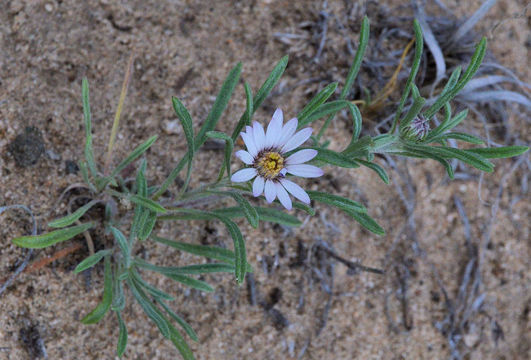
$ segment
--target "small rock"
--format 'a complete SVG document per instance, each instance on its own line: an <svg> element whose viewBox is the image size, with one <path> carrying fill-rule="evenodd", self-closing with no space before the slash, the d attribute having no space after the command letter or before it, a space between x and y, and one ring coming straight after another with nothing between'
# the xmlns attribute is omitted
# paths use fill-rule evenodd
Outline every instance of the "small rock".
<svg viewBox="0 0 531 360"><path fill-rule="evenodd" d="M52 12L53 10L53 5L49 3L46 3L44 7L47 12Z"/></svg>
<svg viewBox="0 0 531 360"><path fill-rule="evenodd" d="M79 168L76 162L72 160L66 160L65 163L65 168L66 174L76 174L79 170Z"/></svg>
<svg viewBox="0 0 531 360"><path fill-rule="evenodd" d="M476 345L477 345L480 339L480 337L478 333L474 332L466 334L463 338L463 340L465 344L468 348L472 348Z"/></svg>
<svg viewBox="0 0 531 360"><path fill-rule="evenodd" d="M171 135L180 134L181 132L181 126L178 120L173 120L175 121L165 121L163 124L162 128L165 133Z"/></svg>
<svg viewBox="0 0 531 360"><path fill-rule="evenodd" d="M9 149L13 156L17 165L21 167L27 167L36 164L41 156L45 151L44 142L39 130L34 127L26 127L24 134L19 134L9 146Z"/></svg>

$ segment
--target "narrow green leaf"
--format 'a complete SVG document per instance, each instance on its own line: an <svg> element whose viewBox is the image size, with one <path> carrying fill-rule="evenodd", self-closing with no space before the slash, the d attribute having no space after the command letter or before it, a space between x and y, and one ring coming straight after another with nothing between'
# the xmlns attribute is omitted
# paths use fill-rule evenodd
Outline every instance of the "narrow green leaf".
<svg viewBox="0 0 531 360"><path fill-rule="evenodd" d="M355 143L359 138L362 128L362 116L360 111L358 107L354 104L350 107L353 124L353 134L350 143L351 144Z"/></svg>
<svg viewBox="0 0 531 360"><path fill-rule="evenodd" d="M306 118L310 115L321 105L334 93L339 83L335 82L328 85L312 98L304 108L297 114L297 118L299 122L304 122Z"/></svg>
<svg viewBox="0 0 531 360"><path fill-rule="evenodd" d="M112 226L110 226L110 230L114 238L118 244L121 250L125 264L125 268L129 268L130 263L131 251L130 246L126 238L122 232L118 229Z"/></svg>
<svg viewBox="0 0 531 360"><path fill-rule="evenodd" d="M196 145L195 143L196 150L207 140L206 133L215 129L215 127L227 105L231 97L235 87L239 80L242 67L242 63L238 63L230 72L225 80L209 113L204 123L196 137Z"/></svg>
<svg viewBox="0 0 531 360"><path fill-rule="evenodd" d="M191 254L217 260L233 265L235 264L235 256L234 252L228 249L223 248L219 247L202 245L191 244L182 242L173 241L168 239L153 236L152 239L158 242L177 249L181 251L187 252ZM252 272L251 264L247 264L247 272Z"/></svg>
<svg viewBox="0 0 531 360"><path fill-rule="evenodd" d="M440 95L441 96L443 95L454 88L458 81L461 74L461 66L457 66L455 70L452 73L448 81Z"/></svg>
<svg viewBox="0 0 531 360"><path fill-rule="evenodd" d="M259 218L258 214L256 210L242 195L237 192L233 191L210 191L210 193L216 194L224 196L229 196L233 198L240 206L246 218L253 227L258 228Z"/></svg>
<svg viewBox="0 0 531 360"><path fill-rule="evenodd" d="M192 352L190 348L184 339L178 331L171 324L167 324L169 325L170 335L170 339L174 345L178 350L184 360L193 360L195 359Z"/></svg>
<svg viewBox="0 0 531 360"><path fill-rule="evenodd" d="M357 212L351 211L347 211L348 214L352 217L361 225L368 230L378 235L385 235L385 230L377 224L375 220L371 218L368 214L364 213Z"/></svg>
<svg viewBox="0 0 531 360"><path fill-rule="evenodd" d="M62 228L70 225L80 218L94 205L100 201L97 200L93 200L81 207L71 214L61 218L55 220L47 224L49 227L58 228Z"/></svg>
<svg viewBox="0 0 531 360"><path fill-rule="evenodd" d="M148 270L157 272L164 275L198 275L210 273L225 272L234 272L234 266L230 264L222 263L215 263L197 264L179 267L166 267L155 265L140 259L136 259L135 264L143 268Z"/></svg>
<svg viewBox="0 0 531 360"><path fill-rule="evenodd" d="M369 40L370 29L370 25L368 17L364 16L361 26L360 34L359 45L352 63L346 78L345 83L340 95L340 99L345 99L350 91L360 69L364 54L366 50Z"/></svg>
<svg viewBox="0 0 531 360"><path fill-rule="evenodd" d="M144 241L149 237L152 232L157 220L157 213L148 210L144 210L146 214L146 218L138 234L138 237L140 241Z"/></svg>
<svg viewBox="0 0 531 360"><path fill-rule="evenodd" d="M183 185L181 189L181 194L185 192L187 188L191 178L192 169L195 150L195 143L193 130L193 126L191 117L189 113L185 107L178 98L172 96L172 101L174 109L180 121L183 128L188 145L187 160L188 161L187 174Z"/></svg>
<svg viewBox="0 0 531 360"><path fill-rule="evenodd" d="M342 210L362 213L366 213L367 209L361 204L355 201L336 195L315 191L307 191L308 195L312 200L320 202L337 207Z"/></svg>
<svg viewBox="0 0 531 360"><path fill-rule="evenodd" d="M480 170L487 172L492 172L494 167L495 166L483 157L474 153L464 151L459 149L441 146L429 146L417 144L412 144L408 143L406 146L406 149L421 150L429 154L446 158L454 158L462 161Z"/></svg>
<svg viewBox="0 0 531 360"><path fill-rule="evenodd" d="M216 219L222 221L226 227L233 240L235 252L235 276L239 284L243 283L246 271L246 255L245 244L243 240L243 237L237 225L227 217L222 214L215 211L209 212L192 209L178 209L182 214L175 214L158 217L163 220L180 219L207 219L205 220ZM244 213L240 206L236 208L240 211L243 217ZM258 212L260 216L260 209L257 208Z"/></svg>
<svg viewBox="0 0 531 360"><path fill-rule="evenodd" d="M458 132L451 132L442 135L436 140L442 140L453 139L470 143L480 145L484 144L484 142L482 139L472 135L464 133Z"/></svg>
<svg viewBox="0 0 531 360"><path fill-rule="evenodd" d="M158 203L146 197L145 197L138 195L133 195L127 198L136 204L140 205L149 209L157 213L166 213L167 210Z"/></svg>
<svg viewBox="0 0 531 360"><path fill-rule="evenodd" d="M352 159L362 157L368 157L370 153L369 149L376 146L371 137L367 135L356 141L349 144L349 145L342 153Z"/></svg>
<svg viewBox="0 0 531 360"><path fill-rule="evenodd" d="M165 302L157 300L158 302L170 316L172 318L178 323L193 341L198 342L199 340L197 335L191 326L183 319L172 310Z"/></svg>
<svg viewBox="0 0 531 360"><path fill-rule="evenodd" d="M407 150L409 151L399 152L400 155L405 156L417 158L429 158L437 161L444 166L450 179L454 179L454 171L451 165L447 160L440 156L432 153L417 149L413 150L412 148Z"/></svg>
<svg viewBox="0 0 531 360"><path fill-rule="evenodd" d="M157 326L164 337L170 339L170 334L169 325L167 321L160 310L154 306L142 289L131 279L129 279L128 282L130 288L133 295L146 314Z"/></svg>
<svg viewBox="0 0 531 360"><path fill-rule="evenodd" d="M214 290L209 284L203 281L199 280L183 275L170 275L166 274L165 276L172 279L194 289L205 292L213 292Z"/></svg>
<svg viewBox="0 0 531 360"><path fill-rule="evenodd" d="M96 307L94 310L84 317L81 321L84 324L94 324L100 321L109 309L111 305L113 297L113 283L111 263L110 257L106 256L104 264L105 264L104 275L104 290L102 300Z"/></svg>
<svg viewBox="0 0 531 360"><path fill-rule="evenodd" d="M443 122L437 127L429 132L425 139L423 141L424 143L428 143L439 137L441 135L450 130L458 125L465 119L468 114L468 109L465 109L457 114L455 117L451 118L447 116Z"/></svg>
<svg viewBox="0 0 531 360"><path fill-rule="evenodd" d="M175 299L172 296L161 290L160 290L146 282L146 281L142 279L140 275L136 269L131 269L131 277L134 282L140 287L142 288L149 293L154 297L157 299L170 300L170 301Z"/></svg>
<svg viewBox="0 0 531 360"><path fill-rule="evenodd" d="M119 325L119 336L117 346L117 356L121 358L123 355L125 351L127 345L128 335L126 326L122 318L121 313L117 311L116 314L118 319Z"/></svg>
<svg viewBox="0 0 531 360"><path fill-rule="evenodd" d="M317 156L312 161L321 161L328 164L344 168L358 168L359 164L356 161L345 155L328 149L320 148L312 148L318 151Z"/></svg>
<svg viewBox="0 0 531 360"><path fill-rule="evenodd" d="M229 179L231 175L230 163L231 165L231 157L234 145L233 139L224 133L215 131L211 131L206 133L207 137L223 140L225 141L225 153L224 157L225 162L223 167L221 167L220 172L218 176L218 181L222 179L225 169L227 169Z"/></svg>
<svg viewBox="0 0 531 360"><path fill-rule="evenodd" d="M259 221L264 221L271 222L293 227L302 225L301 221L294 216L290 215L278 210L269 208L256 207L257 212L259 216ZM243 211L238 207L227 207L229 208L216 209L212 211L217 214L231 218L243 217L244 215Z"/></svg>
<svg viewBox="0 0 531 360"><path fill-rule="evenodd" d="M498 158L507 158L517 156L522 154L529 150L529 147L525 146L505 146L507 147L485 148L476 148L463 150L466 152L475 154L487 159Z"/></svg>
<svg viewBox="0 0 531 360"><path fill-rule="evenodd" d="M150 148L152 144L156 141L157 137L156 135L151 137L146 141L137 147L112 171L110 178L114 178L118 174L126 167L134 161Z"/></svg>
<svg viewBox="0 0 531 360"><path fill-rule="evenodd" d="M317 120L326 116L335 114L339 111L346 107L352 106L351 102L344 100L335 100L337 101L332 101L322 104L309 115L303 121L299 120L298 124L298 128L301 128L308 124L312 123L313 121Z"/></svg>
<svg viewBox="0 0 531 360"><path fill-rule="evenodd" d="M287 65L288 61L288 56L286 55L278 62L266 80L256 94L253 99L252 114L256 111L267 97L279 80L283 73ZM250 122L251 116L247 117L244 113L240 119L231 136L231 137L235 142L242 128Z"/></svg>
<svg viewBox="0 0 531 360"><path fill-rule="evenodd" d="M421 27L417 19L415 19L413 24L414 29L415 41L415 52L410 72L398 106L395 114L392 127L389 133L393 134L395 131L405 103L409 95L413 85L414 85L414 81L419 69L424 44L423 43L423 37Z"/></svg>
<svg viewBox="0 0 531 360"><path fill-rule="evenodd" d="M90 105L89 94L89 87L87 78L84 77L82 80L82 97L83 111L85 127L85 136L86 138L84 152L85 150L85 159L87 163L89 169L93 176L97 176L98 171L95 163L92 144L92 130Z"/></svg>
<svg viewBox="0 0 531 360"><path fill-rule="evenodd" d="M303 203L299 202L294 202L293 205L293 207L304 211L311 216L314 216L316 213L315 209ZM248 272L250 272L249 270Z"/></svg>
<svg viewBox="0 0 531 360"><path fill-rule="evenodd" d="M32 236L34 235L18 237L12 240L15 245L25 248L44 248L55 244L64 241L68 240L85 231L89 229L94 226L94 223L91 222L83 224L63 229L57 230L48 233Z"/></svg>
<svg viewBox="0 0 531 360"><path fill-rule="evenodd" d="M383 168L379 165L373 162L369 162L361 159L356 159L356 161L357 161L364 166L365 166L376 172L381 179L384 183L388 184L390 183L389 178L387 174Z"/></svg>
<svg viewBox="0 0 531 360"><path fill-rule="evenodd" d="M121 312L125 307L125 297L123 285L123 281L129 278L129 271L124 271L123 273L118 275L117 277L113 279L113 298L111 306L111 310L117 312Z"/></svg>
<svg viewBox="0 0 531 360"><path fill-rule="evenodd" d="M194 146L194 139L193 126L192 119L187 109L177 97L172 97L172 101L173 107L181 123L188 145L188 153L190 157L193 157L195 147Z"/></svg>
<svg viewBox="0 0 531 360"><path fill-rule="evenodd" d="M244 89L246 97L246 116L245 125L249 125L251 123L253 114L254 112L254 107L252 91L249 83L245 81L244 88Z"/></svg>
<svg viewBox="0 0 531 360"><path fill-rule="evenodd" d="M426 119L431 119L444 105L446 103L456 96L471 79L475 74L479 68L483 59L485 55L487 46L487 42L485 37L483 37L477 46L475 51L465 72L461 78L454 87L441 95L438 98L432 106L426 110L423 114Z"/></svg>
<svg viewBox="0 0 531 360"><path fill-rule="evenodd" d="M78 264L74 270L74 273L79 273L85 270L94 266L104 257L111 254L113 252L110 250L101 250L86 258Z"/></svg>
<svg viewBox="0 0 531 360"><path fill-rule="evenodd" d="M262 103L267 97L279 80L287 66L289 57L286 54L277 64L268 77L256 94L253 101L254 105L253 108L255 112L258 107L259 108Z"/></svg>
<svg viewBox="0 0 531 360"><path fill-rule="evenodd" d="M89 176L87 165L87 163L83 161L81 161L78 163L80 170L81 174L84 181L89 187L92 192L97 192L97 190L93 183L90 181Z"/></svg>

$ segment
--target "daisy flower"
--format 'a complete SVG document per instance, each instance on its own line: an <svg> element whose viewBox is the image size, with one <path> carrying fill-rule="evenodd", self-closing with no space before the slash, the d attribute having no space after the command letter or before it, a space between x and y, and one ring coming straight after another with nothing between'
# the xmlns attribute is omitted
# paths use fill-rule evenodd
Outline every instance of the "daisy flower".
<svg viewBox="0 0 531 360"><path fill-rule="evenodd" d="M315 166L304 163L314 158L318 152L313 149L305 149L298 151L286 158L285 154L295 149L305 142L312 135L312 128L305 128L297 132L298 121L295 117L283 125L283 111L277 108L265 132L261 124L253 121L253 126L246 126L246 132L240 133L248 151L240 150L234 154L242 161L249 166L234 173L231 178L231 182L245 182L255 178L253 185L253 195L257 197L264 193L267 202L271 203L278 197L279 201L286 209L291 210L292 204L289 193L302 202L307 204L311 203L308 195L300 186L286 178L286 174L307 178L323 176L323 170Z"/></svg>

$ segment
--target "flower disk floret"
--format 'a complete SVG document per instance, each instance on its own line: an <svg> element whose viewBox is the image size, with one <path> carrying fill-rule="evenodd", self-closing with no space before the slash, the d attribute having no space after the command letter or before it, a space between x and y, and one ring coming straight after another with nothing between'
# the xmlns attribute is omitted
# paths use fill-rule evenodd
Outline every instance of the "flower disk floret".
<svg viewBox="0 0 531 360"><path fill-rule="evenodd" d="M263 194L269 204L277 198L284 207L289 210L293 207L289 194L304 203L309 204L310 199L307 193L297 184L286 178L286 174L307 178L315 178L323 175L323 170L315 166L304 163L313 159L319 153L313 149L301 149L286 158L285 154L295 149L304 143L312 134L312 128L305 128L297 132L298 121L296 117L283 124L283 114L281 109L277 109L265 131L261 124L254 122L252 126L247 126L246 131L240 133L248 151L240 150L234 154L242 161L249 166L234 173L230 180L234 182L245 182L254 178L253 187L253 195L257 197Z"/></svg>

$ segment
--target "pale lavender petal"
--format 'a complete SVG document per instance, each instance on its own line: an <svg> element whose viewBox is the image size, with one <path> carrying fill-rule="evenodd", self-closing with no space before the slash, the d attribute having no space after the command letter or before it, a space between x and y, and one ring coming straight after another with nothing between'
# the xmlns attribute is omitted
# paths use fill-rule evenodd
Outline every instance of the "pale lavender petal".
<svg viewBox="0 0 531 360"><path fill-rule="evenodd" d="M287 210L291 210L292 208L292 202L288 194L284 188L280 183L275 183L276 190L278 198L281 203Z"/></svg>
<svg viewBox="0 0 531 360"><path fill-rule="evenodd" d="M295 165L290 165L286 166L288 173L292 174L296 176L308 178L312 178L319 177L323 175L323 170L317 167L312 165L302 164L299 164Z"/></svg>
<svg viewBox="0 0 531 360"><path fill-rule="evenodd" d="M265 183L264 193L265 195L266 200L268 203L272 203L275 199L277 194L276 189L276 187L273 181L269 180L268 179Z"/></svg>
<svg viewBox="0 0 531 360"><path fill-rule="evenodd" d="M280 138L282 134L283 117L283 113L281 109L277 108L267 128L265 146L270 147L274 146Z"/></svg>
<svg viewBox="0 0 531 360"><path fill-rule="evenodd" d="M296 148L302 144L311 136L313 129L311 128L304 128L293 135L286 143L282 148L282 152L284 153L292 150Z"/></svg>
<svg viewBox="0 0 531 360"><path fill-rule="evenodd" d="M266 138L264 130L262 126L262 125L255 121L254 123L253 121L253 136L257 150L260 151L264 149L265 141L266 143Z"/></svg>
<svg viewBox="0 0 531 360"><path fill-rule="evenodd" d="M250 165L254 162L254 158L252 157L250 153L244 150L240 150L235 153L235 154L239 159L245 163L245 164Z"/></svg>
<svg viewBox="0 0 531 360"><path fill-rule="evenodd" d="M253 127L248 125L246 127L246 133L252 135L253 133Z"/></svg>
<svg viewBox="0 0 531 360"><path fill-rule="evenodd" d="M261 195L263 193L264 189L264 178L260 176L257 176L253 183L253 196L257 197Z"/></svg>
<svg viewBox="0 0 531 360"><path fill-rule="evenodd" d="M285 176L287 174L287 170L285 167L281 169L279 173L280 175Z"/></svg>
<svg viewBox="0 0 531 360"><path fill-rule="evenodd" d="M310 204L310 199L307 193L297 184L289 180L285 179L281 179L280 182L289 193L290 193L296 198L302 202L306 204Z"/></svg>
<svg viewBox="0 0 531 360"><path fill-rule="evenodd" d="M258 151L255 145L254 140L252 136L252 133L250 134L243 132L241 132L240 135L241 135L244 142L250 155L254 157L255 156L257 155Z"/></svg>
<svg viewBox="0 0 531 360"><path fill-rule="evenodd" d="M284 146L287 141L292 137L296 130L298 125L298 119L296 118L292 118L294 119L289 120L282 128L280 137L276 143L274 145L278 147L280 147Z"/></svg>
<svg viewBox="0 0 531 360"><path fill-rule="evenodd" d="M293 154L287 158L285 163L288 165L302 164L314 158L318 154L317 150L311 149L305 149L297 152Z"/></svg>
<svg viewBox="0 0 531 360"><path fill-rule="evenodd" d="M253 178L257 175L257 173L256 169L252 168L246 168L241 170L240 170L233 174L231 178L232 183L233 182L245 182Z"/></svg>

